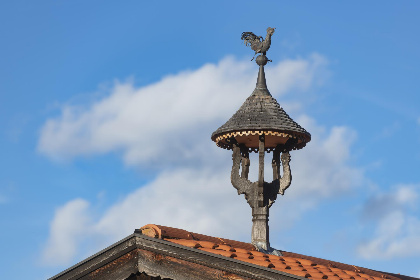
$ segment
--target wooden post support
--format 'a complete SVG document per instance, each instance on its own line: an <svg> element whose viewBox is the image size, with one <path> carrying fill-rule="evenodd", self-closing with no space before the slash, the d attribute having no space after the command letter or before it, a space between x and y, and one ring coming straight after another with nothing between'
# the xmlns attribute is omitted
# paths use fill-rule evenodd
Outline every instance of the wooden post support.
<svg viewBox="0 0 420 280"><path fill-rule="evenodd" d="M241 144L240 146L242 158L241 159L241 168L242 166L241 173L241 177L247 179L248 179L250 162L248 149L245 145Z"/></svg>
<svg viewBox="0 0 420 280"><path fill-rule="evenodd" d="M269 209L267 205L263 207L256 207L252 208L253 222L251 240L252 244L259 249L263 249L267 252L270 248L269 239L269 227L268 223Z"/></svg>
<svg viewBox="0 0 420 280"><path fill-rule="evenodd" d="M265 144L265 138L262 134L259 138L259 163L258 180L257 195L254 197L257 199L256 203L253 203L252 212L253 218L252 237L251 235L252 242L257 248L261 248L267 251L270 249L269 240L269 234L268 221L269 209L267 205L265 205L264 192L264 166Z"/></svg>
<svg viewBox="0 0 420 280"><path fill-rule="evenodd" d="M259 139L259 161L258 180L258 207L262 207L264 203L264 164L265 144L265 136L260 134Z"/></svg>
<svg viewBox="0 0 420 280"><path fill-rule="evenodd" d="M273 170L273 181L275 180L279 180L280 178L280 150L278 146L274 149L273 154L272 166Z"/></svg>

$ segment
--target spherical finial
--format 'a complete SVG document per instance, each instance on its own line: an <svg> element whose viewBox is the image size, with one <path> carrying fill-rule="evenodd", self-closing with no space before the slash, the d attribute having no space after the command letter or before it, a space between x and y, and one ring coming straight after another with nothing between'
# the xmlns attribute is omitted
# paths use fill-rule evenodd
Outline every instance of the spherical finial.
<svg viewBox="0 0 420 280"><path fill-rule="evenodd" d="M268 58L264 55L259 55L256 59L256 63L260 66L265 66L268 62Z"/></svg>

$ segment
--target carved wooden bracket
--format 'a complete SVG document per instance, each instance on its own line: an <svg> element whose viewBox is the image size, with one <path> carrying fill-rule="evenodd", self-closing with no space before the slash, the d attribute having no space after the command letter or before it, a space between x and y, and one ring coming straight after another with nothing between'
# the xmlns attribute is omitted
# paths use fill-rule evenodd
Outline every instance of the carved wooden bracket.
<svg viewBox="0 0 420 280"><path fill-rule="evenodd" d="M289 163L291 159L289 152L282 153L281 158L281 162L283 166L283 176L280 175L280 152L274 151L272 164L273 172L273 181L270 183L263 181L263 187L261 191L260 186L260 180L256 182L251 182L248 178L250 162L248 154L245 155L241 153L241 147L234 144L232 157L233 163L231 174L231 183L237 190L239 195L244 194L247 201L250 206L253 207L257 206L262 207L266 206L270 207L276 199L278 194L284 195L285 190L291 185L292 176ZM258 192L253 194L253 189L257 188ZM263 174L259 174L259 178L263 176ZM261 192L263 195L261 200L260 197ZM262 203L258 203L257 201L261 201Z"/></svg>
<svg viewBox="0 0 420 280"><path fill-rule="evenodd" d="M233 152L232 156L233 164L231 174L231 180L232 184L237 190L239 194L244 194L245 198L252 209L253 217L252 242L257 248L262 249L266 251L270 251L268 224L269 209L275 201L278 194L283 195L285 190L290 186L292 178L289 162L290 162L290 156L289 152L284 152L279 156L284 147L276 147L273 152L272 168L273 170L273 179L271 183L264 182L264 158L265 154L264 149L264 134L259 137L259 159L258 182L251 182L248 178L250 162L249 158L248 149L242 144L238 144L234 138L229 139L233 146ZM283 176L280 175L280 165L283 164ZM240 175L241 166L242 171Z"/></svg>

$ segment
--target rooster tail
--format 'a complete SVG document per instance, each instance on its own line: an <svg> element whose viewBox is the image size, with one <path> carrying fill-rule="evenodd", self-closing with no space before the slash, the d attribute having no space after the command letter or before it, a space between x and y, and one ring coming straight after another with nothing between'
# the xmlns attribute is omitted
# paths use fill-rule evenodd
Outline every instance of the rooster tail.
<svg viewBox="0 0 420 280"><path fill-rule="evenodd" d="M241 40L243 40L245 45L247 46L251 45L252 41L258 40L259 41L258 35L257 37L254 33L250 32L243 32L241 36Z"/></svg>

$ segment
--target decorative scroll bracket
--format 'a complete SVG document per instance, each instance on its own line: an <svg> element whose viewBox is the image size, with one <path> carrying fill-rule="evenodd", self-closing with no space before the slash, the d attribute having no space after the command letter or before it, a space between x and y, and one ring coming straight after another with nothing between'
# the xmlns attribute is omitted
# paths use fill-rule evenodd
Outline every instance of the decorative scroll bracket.
<svg viewBox="0 0 420 280"><path fill-rule="evenodd" d="M232 157L233 163L231 174L231 180L232 184L237 190L239 194L244 194L246 199L252 210L253 219L252 236L252 244L257 247L260 251L271 252L273 251L269 243L269 228L268 223L269 209L275 201L278 194L283 195L285 190L290 186L292 178L289 162L290 162L290 156L289 152L283 152L280 157L280 153L284 150L284 146L278 146L274 149L273 154L272 166L273 170L273 180L270 184L264 181L264 158L265 154L264 150L265 146L264 140L264 134L259 139L259 161L258 182L252 182L248 179L249 167L250 163L248 151L243 145L238 144L234 138L231 138L230 141L233 145L233 153ZM283 164L283 176L280 175L280 165ZM240 175L241 164L242 166L242 171Z"/></svg>

